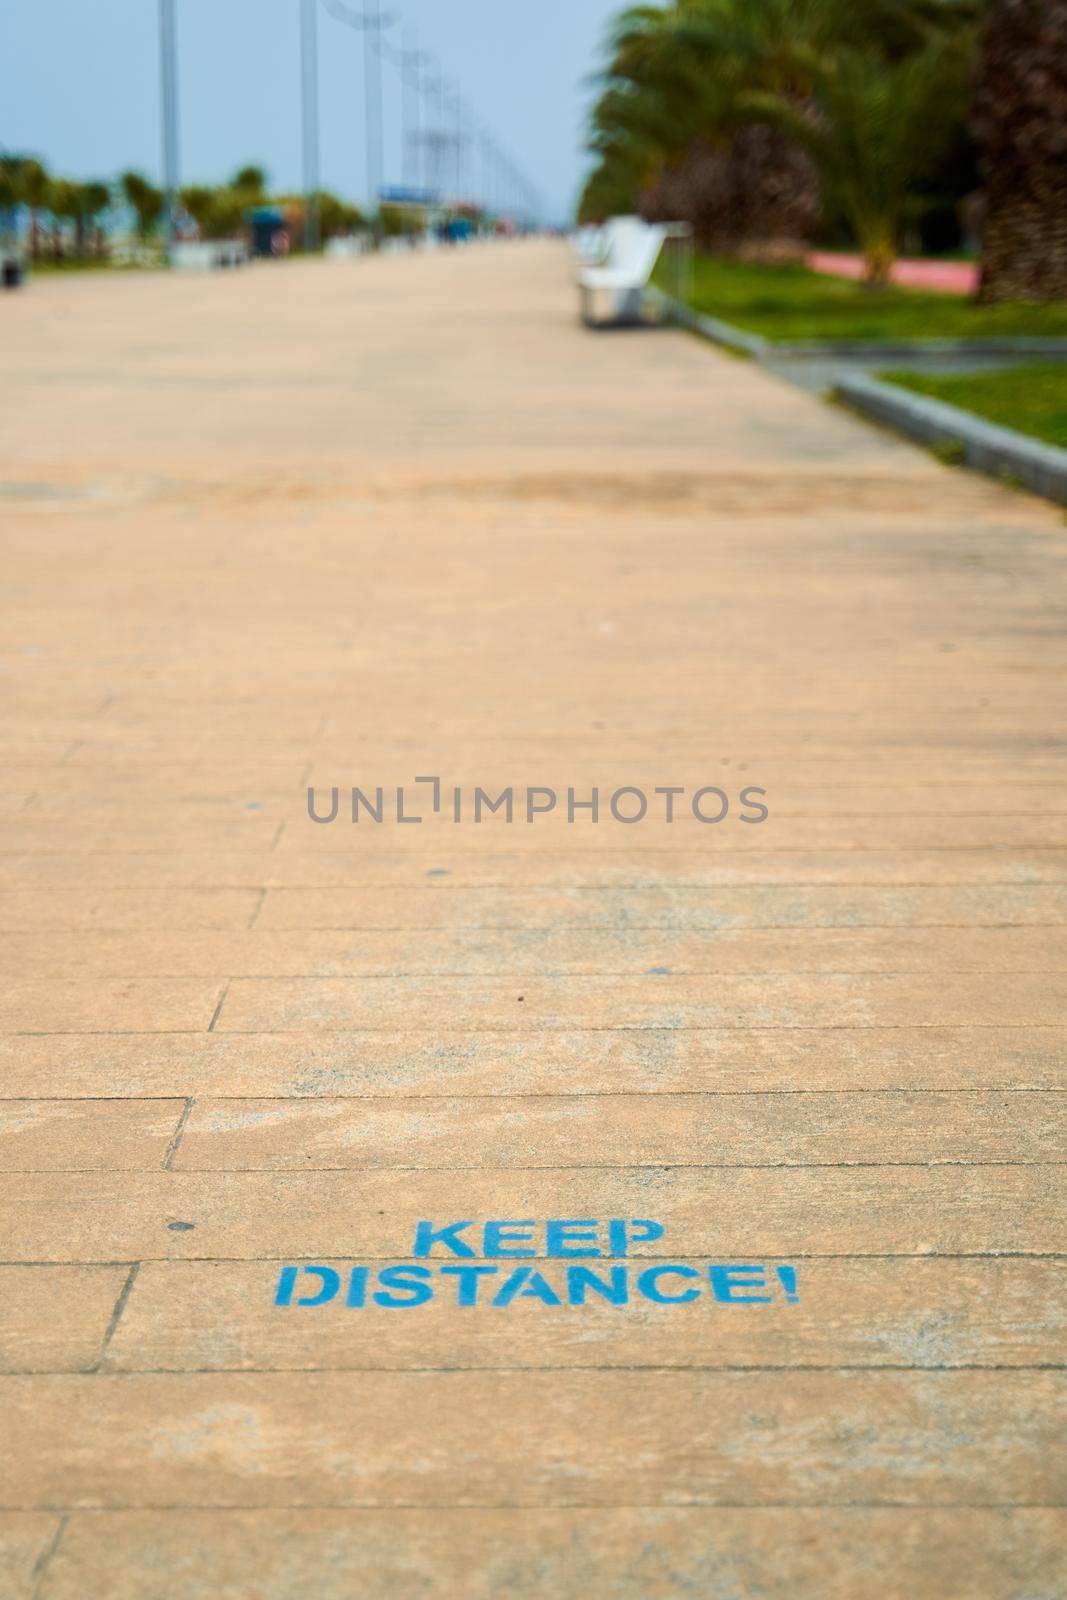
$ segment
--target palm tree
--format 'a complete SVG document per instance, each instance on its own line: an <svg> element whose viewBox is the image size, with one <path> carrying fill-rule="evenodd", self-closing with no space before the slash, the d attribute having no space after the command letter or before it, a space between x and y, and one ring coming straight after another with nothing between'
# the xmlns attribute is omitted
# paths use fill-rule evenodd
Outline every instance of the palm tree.
<svg viewBox="0 0 1067 1600"><path fill-rule="evenodd" d="M230 238L241 231L247 210L266 201L267 174L262 167L249 164L238 170L229 183L215 187L201 184L187 186L180 191L181 206L195 222L202 238Z"/></svg>
<svg viewBox="0 0 1067 1600"><path fill-rule="evenodd" d="M751 112L776 122L810 152L821 173L827 194L848 223L866 262L866 283L875 289L888 283L916 185L934 168L959 123L965 98L967 52L959 38L951 36L931 39L923 48L889 61L880 51L848 45L807 54L810 100L802 109L786 97L758 92L743 97Z"/></svg>
<svg viewBox="0 0 1067 1600"><path fill-rule="evenodd" d="M109 206L111 197L108 185L98 180L75 185L72 201L76 235L76 251L79 256L84 256L86 252L87 235L99 214Z"/></svg>
<svg viewBox="0 0 1067 1600"><path fill-rule="evenodd" d="M136 215L138 234L143 243L148 241L160 221L165 208L165 198L163 192L155 187L142 175L134 171L126 171L120 179L124 197Z"/></svg>
<svg viewBox="0 0 1067 1600"><path fill-rule="evenodd" d="M757 239L777 231L769 222L801 227L818 200L817 187L798 150L814 159L828 203L847 220L867 260L868 282L877 286L887 280L917 183L930 171L962 122L977 0L865 0L861 16L850 0L676 0L672 6L640 8L625 14L616 33L604 93L594 114L592 147L601 159L582 206L617 187L635 192L657 183L667 204L688 189L691 205L703 205L722 235ZM807 188L812 200L807 211L789 203ZM704 242L710 230L690 213Z"/></svg>
<svg viewBox="0 0 1067 1600"><path fill-rule="evenodd" d="M600 159L582 201L583 215L594 216L621 209L641 209L647 216L682 216L694 224L698 240L706 246L732 247L748 232L759 232L762 216L760 175L738 156L749 131L745 117L737 115L737 92L741 84L771 86L752 50L753 33L743 0L678 0L674 7L639 6L623 14L614 32L602 96L593 115L591 147ZM793 167L780 137L774 134L774 174ZM761 23L777 0L765 0L760 13ZM746 205L739 209L737 201L747 184ZM747 166L744 185L739 181L741 166Z"/></svg>
<svg viewBox="0 0 1067 1600"><path fill-rule="evenodd" d="M51 179L46 168L38 159L30 157L22 161L19 179L19 197L29 210L30 220L30 245L31 259L36 261L39 253L40 212L46 207Z"/></svg>
<svg viewBox="0 0 1067 1600"><path fill-rule="evenodd" d="M246 196L250 204L260 203L266 195L267 177L266 169L257 164L247 164L237 171L231 181L230 187Z"/></svg>
<svg viewBox="0 0 1067 1600"><path fill-rule="evenodd" d="M231 239L240 234L244 224L246 212L252 202L247 195L231 185L224 185L214 191L205 235L219 239Z"/></svg>
<svg viewBox="0 0 1067 1600"><path fill-rule="evenodd" d="M216 198L216 189L206 185L190 185L181 189L179 197L182 208L196 224L201 237L206 238L210 236L211 220Z"/></svg>
<svg viewBox="0 0 1067 1600"><path fill-rule="evenodd" d="M981 64L973 124L980 144L987 209L979 299L987 303L1006 299L1067 300L1067 0L990 0L982 40Z"/></svg>
<svg viewBox="0 0 1067 1600"><path fill-rule="evenodd" d="M748 237L794 230L799 219L783 217L779 201L783 173L787 187L811 197L813 185L805 157L798 171L795 147L780 134L761 128L754 139L770 163L752 162L752 117L738 105L741 93L755 90L788 92L797 86L782 68L778 43L783 30L782 12L795 27L802 0L676 0L672 6L638 6L623 14L614 31L604 90L594 114L591 147L600 158L582 205L589 215L618 201L649 216L683 217L693 224L697 239L705 248L734 249ZM774 202L765 206L768 191L774 191Z"/></svg>
<svg viewBox="0 0 1067 1600"><path fill-rule="evenodd" d="M322 191L317 195L321 232L324 240L349 234L362 225L364 220L362 214L357 207L347 204L328 191ZM414 226L408 228L402 225L397 231L414 231Z"/></svg>
<svg viewBox="0 0 1067 1600"><path fill-rule="evenodd" d="M77 216L78 206L77 185L68 179L51 179L48 190L46 205L52 219L52 248L53 258L58 261L63 259L64 254L63 223L69 221L74 222Z"/></svg>
<svg viewBox="0 0 1067 1600"><path fill-rule="evenodd" d="M673 7L637 6L622 14L612 36L610 62L603 77L604 89L593 114L591 148L599 155L606 177L611 170L626 188L638 189L655 180L666 166L681 159L695 141L714 142L723 136L733 56L723 37L738 0L705 0L698 28L693 5L680 4Z"/></svg>

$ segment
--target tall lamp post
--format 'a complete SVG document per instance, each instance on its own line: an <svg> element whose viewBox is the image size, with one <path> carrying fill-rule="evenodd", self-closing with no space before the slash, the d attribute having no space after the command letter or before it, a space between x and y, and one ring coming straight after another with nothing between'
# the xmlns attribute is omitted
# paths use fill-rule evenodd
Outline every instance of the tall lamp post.
<svg viewBox="0 0 1067 1600"><path fill-rule="evenodd" d="M370 204L376 206L382 179L382 154L384 142L382 100L382 72L383 32L393 23L393 17L382 14L380 0L364 0L363 8L357 11L343 0L323 0L327 10L335 19L363 33L366 125L366 173Z"/></svg>
<svg viewBox="0 0 1067 1600"><path fill-rule="evenodd" d="M420 107L422 86L420 74L421 64L427 57L417 46L417 33L407 30L401 57L403 134L402 169L405 183L418 187L421 182L421 126Z"/></svg>
<svg viewBox="0 0 1067 1600"><path fill-rule="evenodd" d="M456 200L457 204L463 200L465 143L464 124L464 106L461 94L455 93L453 105L455 150L455 170Z"/></svg>
<svg viewBox="0 0 1067 1600"><path fill-rule="evenodd" d="M160 63L161 67L162 146L164 175L166 252L168 262L173 262L177 230L179 139L175 0L159 0Z"/></svg>
<svg viewBox="0 0 1067 1600"><path fill-rule="evenodd" d="M492 141L489 135L483 130L481 134L482 166L482 179L481 183L484 209L487 215L491 215L494 210L494 193L493 174L494 152Z"/></svg>
<svg viewBox="0 0 1067 1600"><path fill-rule="evenodd" d="M383 96L380 30L383 24L379 0L370 0L364 10L363 33L365 80L367 182L371 207L376 208L380 195L383 165Z"/></svg>
<svg viewBox="0 0 1067 1600"><path fill-rule="evenodd" d="M318 87L317 0L301 0L301 46L303 133L303 166L305 201L304 234L305 250L317 250L320 240L319 194L320 186L320 149Z"/></svg>

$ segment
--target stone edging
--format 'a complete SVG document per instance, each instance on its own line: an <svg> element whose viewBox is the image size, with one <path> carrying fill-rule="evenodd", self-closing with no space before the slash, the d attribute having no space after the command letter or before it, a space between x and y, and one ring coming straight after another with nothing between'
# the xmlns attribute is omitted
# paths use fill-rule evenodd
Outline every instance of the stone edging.
<svg viewBox="0 0 1067 1600"><path fill-rule="evenodd" d="M660 317L683 326L736 353L759 359L772 354L776 348L770 341L719 319L698 313L687 305L650 286L645 290L645 297Z"/></svg>
<svg viewBox="0 0 1067 1600"><path fill-rule="evenodd" d="M929 398L864 375L842 376L834 392L840 400L869 418L892 427L919 442L933 447L958 446L962 451L961 464L1002 479L1009 478L1044 497L1067 505L1067 451L1044 443L1007 428L1000 427L956 406Z"/></svg>

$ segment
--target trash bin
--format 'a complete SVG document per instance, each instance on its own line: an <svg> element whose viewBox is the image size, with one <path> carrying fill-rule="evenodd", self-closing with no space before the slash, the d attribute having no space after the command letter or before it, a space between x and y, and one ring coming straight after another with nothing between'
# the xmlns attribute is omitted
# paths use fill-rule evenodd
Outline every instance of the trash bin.
<svg viewBox="0 0 1067 1600"><path fill-rule="evenodd" d="M25 255L19 236L12 230L2 230L0 234L0 283L4 289L18 288L25 278Z"/></svg>
<svg viewBox="0 0 1067 1600"><path fill-rule="evenodd" d="M252 254L256 257L275 257L286 253L289 240L287 220L285 215L278 207L266 206L252 209L248 214Z"/></svg>

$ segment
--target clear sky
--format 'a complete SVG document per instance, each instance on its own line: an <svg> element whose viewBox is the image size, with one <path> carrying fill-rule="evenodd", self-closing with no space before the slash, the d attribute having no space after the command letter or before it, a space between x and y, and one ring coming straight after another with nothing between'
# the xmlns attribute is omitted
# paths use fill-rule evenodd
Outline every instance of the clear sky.
<svg viewBox="0 0 1067 1600"><path fill-rule="evenodd" d="M77 178L108 177L134 165L157 177L160 171L157 0L0 0L0 146L38 154L54 169ZM564 220L573 204L585 162L583 145L589 74L598 66L601 40L621 0L381 0L383 11L397 19L391 35L400 43L404 24L417 29L419 46L435 54L444 73L457 82L480 121L493 130L544 195L552 216ZM218 180L249 160L265 164L277 189L296 189L300 185L299 0L178 0L182 180ZM362 46L359 34L337 23L319 7L323 184L347 196L366 196ZM393 70L386 66L385 181L402 180L399 90Z"/></svg>

